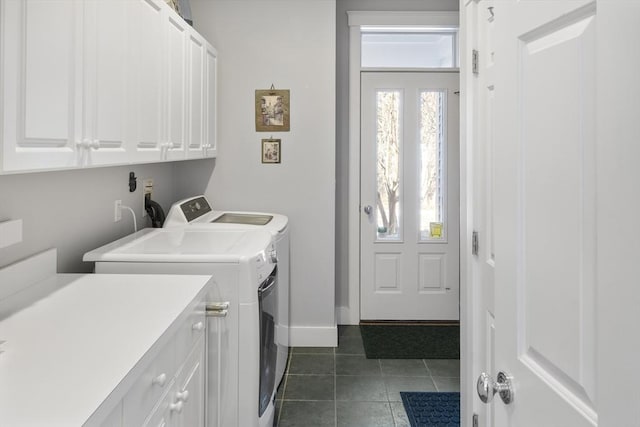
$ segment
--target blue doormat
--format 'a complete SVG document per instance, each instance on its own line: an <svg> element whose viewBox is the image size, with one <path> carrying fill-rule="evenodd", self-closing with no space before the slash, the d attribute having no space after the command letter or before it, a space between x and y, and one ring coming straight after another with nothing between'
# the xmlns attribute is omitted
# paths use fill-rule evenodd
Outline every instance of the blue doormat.
<svg viewBox="0 0 640 427"><path fill-rule="evenodd" d="M460 427L460 392L400 392L401 397L409 420L412 427Z"/></svg>

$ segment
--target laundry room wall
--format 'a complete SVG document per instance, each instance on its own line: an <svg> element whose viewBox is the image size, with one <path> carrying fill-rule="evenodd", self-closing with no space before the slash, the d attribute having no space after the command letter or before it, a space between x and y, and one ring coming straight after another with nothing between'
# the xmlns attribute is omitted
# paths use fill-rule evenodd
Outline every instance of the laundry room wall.
<svg viewBox="0 0 640 427"><path fill-rule="evenodd" d="M355 311L359 317L359 307L349 307L349 294L348 271L349 262L348 243L349 230L348 225L349 135L349 33L347 11L459 11L459 0L338 0L336 10L336 47L337 52L336 66L337 84L336 115L336 231L335 251L336 255L336 304L339 323L349 323L351 311Z"/></svg>
<svg viewBox="0 0 640 427"><path fill-rule="evenodd" d="M114 201L119 200L136 211L139 229L148 226L147 219L143 217L142 179L152 178L154 182L153 198L167 209L174 200L173 163L164 163L49 172L8 175L0 175L0 221L23 219L23 242L0 249L0 268L30 255L51 248L58 248L58 271L63 273L76 272L90 272L93 264L81 262L85 252L134 232L131 213L123 210L121 222L114 222ZM134 193L129 193L128 180L130 170L134 171L138 179L138 188Z"/></svg>
<svg viewBox="0 0 640 427"><path fill-rule="evenodd" d="M218 157L205 193L216 208L246 210L272 211L287 215L290 220L291 242L291 275L290 310L292 345L331 346L336 344L334 267L335 259L335 0L191 0L195 27L217 48L219 55L218 114ZM268 89L273 84L275 89L290 89L291 132L256 132L254 100L256 89ZM261 138L281 138L281 164L261 164ZM178 170L191 167L186 164L177 166Z"/></svg>

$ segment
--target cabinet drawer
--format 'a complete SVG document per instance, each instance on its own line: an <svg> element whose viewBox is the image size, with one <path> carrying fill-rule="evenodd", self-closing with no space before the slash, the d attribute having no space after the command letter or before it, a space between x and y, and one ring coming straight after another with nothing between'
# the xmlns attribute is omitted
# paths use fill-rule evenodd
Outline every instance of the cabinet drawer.
<svg viewBox="0 0 640 427"><path fill-rule="evenodd" d="M177 369L175 355L175 349L176 341L174 337L167 343L155 359L136 382L124 398L123 413L123 417L127 425L137 426L142 425L145 419L163 395L172 384Z"/></svg>
<svg viewBox="0 0 640 427"><path fill-rule="evenodd" d="M206 328L206 320L204 311L202 306L198 305L190 314L187 319L182 325L177 333L176 340L176 360L181 364L188 356L198 339L204 336Z"/></svg>

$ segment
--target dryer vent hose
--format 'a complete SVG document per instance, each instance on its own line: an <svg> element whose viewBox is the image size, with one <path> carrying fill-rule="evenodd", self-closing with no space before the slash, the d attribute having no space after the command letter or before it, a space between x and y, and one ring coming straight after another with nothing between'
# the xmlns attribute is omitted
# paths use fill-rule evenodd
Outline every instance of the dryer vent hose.
<svg viewBox="0 0 640 427"><path fill-rule="evenodd" d="M165 220L165 216L164 212L162 208L158 203L154 201L149 198L145 198L145 209L149 216L151 220L152 226L154 228L162 228Z"/></svg>

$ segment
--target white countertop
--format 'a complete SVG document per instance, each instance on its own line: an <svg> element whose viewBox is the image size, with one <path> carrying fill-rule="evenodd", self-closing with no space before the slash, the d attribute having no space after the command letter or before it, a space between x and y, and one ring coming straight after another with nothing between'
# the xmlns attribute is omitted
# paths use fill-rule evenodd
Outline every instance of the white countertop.
<svg viewBox="0 0 640 427"><path fill-rule="evenodd" d="M47 290L44 298L24 305L19 311L9 314L4 306L0 306L0 342L0 369L0 426L20 427L57 426L71 427L83 425L106 399L114 405L122 398L128 386L122 382L159 338L168 330L172 331L186 314L185 310L202 299L207 291L208 276L96 275L92 274L78 275L60 274L39 283L34 287ZM35 293L31 288L27 293Z"/></svg>

